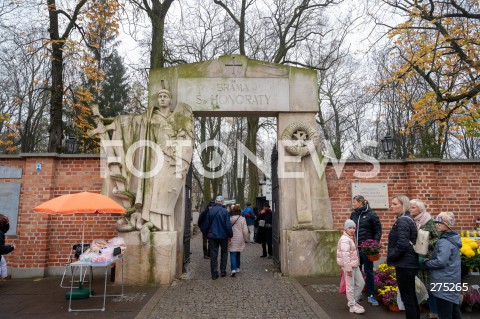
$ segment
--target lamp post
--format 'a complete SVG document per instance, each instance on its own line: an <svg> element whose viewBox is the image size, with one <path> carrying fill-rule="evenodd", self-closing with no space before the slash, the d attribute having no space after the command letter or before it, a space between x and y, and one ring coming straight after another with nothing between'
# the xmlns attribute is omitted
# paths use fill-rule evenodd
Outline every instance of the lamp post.
<svg viewBox="0 0 480 319"><path fill-rule="evenodd" d="M393 151L394 144L394 140L392 136L388 133L387 133L383 139L381 141L382 147L384 152L387 154L387 158L390 159L391 159L391 155Z"/></svg>
<svg viewBox="0 0 480 319"><path fill-rule="evenodd" d="M74 154L78 151L79 145L80 144L79 141L77 141L75 137L68 137L65 141L66 150L68 154Z"/></svg>

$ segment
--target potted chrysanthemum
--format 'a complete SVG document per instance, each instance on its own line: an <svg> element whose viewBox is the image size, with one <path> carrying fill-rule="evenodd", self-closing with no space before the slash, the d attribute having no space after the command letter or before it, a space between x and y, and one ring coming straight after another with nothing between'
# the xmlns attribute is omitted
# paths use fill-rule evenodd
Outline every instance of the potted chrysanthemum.
<svg viewBox="0 0 480 319"><path fill-rule="evenodd" d="M360 249L367 257L370 261L374 261L379 259L380 255L380 251L382 247L382 246L377 240L371 239L367 239L367 240L361 243L360 245Z"/></svg>

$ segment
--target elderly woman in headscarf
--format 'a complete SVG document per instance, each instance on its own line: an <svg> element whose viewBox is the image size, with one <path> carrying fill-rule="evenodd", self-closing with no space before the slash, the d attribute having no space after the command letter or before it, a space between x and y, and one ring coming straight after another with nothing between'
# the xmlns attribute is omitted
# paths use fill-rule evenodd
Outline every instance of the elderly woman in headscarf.
<svg viewBox="0 0 480 319"><path fill-rule="evenodd" d="M435 223L431 215L426 211L424 203L418 199L412 199L410 202L410 213L414 220L418 228L429 232L429 243L428 252L426 256L419 256L419 260L421 268L423 265L424 258L430 258L440 234L435 225ZM424 319L431 319L438 318L435 297L429 290L428 293L428 300L430 312ZM425 285L427 287L429 287L429 272L422 268L419 273L419 277Z"/></svg>

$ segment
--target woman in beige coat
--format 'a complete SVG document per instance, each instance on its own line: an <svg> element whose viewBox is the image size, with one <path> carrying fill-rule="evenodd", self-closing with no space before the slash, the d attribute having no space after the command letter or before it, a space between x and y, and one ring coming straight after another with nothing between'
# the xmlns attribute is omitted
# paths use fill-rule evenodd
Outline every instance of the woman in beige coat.
<svg viewBox="0 0 480 319"><path fill-rule="evenodd" d="M229 241L230 262L231 266L231 276L234 277L238 271L240 273L240 253L245 249L245 244L249 239L247 224L245 218L241 214L241 210L240 205L232 205L230 216L231 214L230 220L232 227L233 233L233 237Z"/></svg>

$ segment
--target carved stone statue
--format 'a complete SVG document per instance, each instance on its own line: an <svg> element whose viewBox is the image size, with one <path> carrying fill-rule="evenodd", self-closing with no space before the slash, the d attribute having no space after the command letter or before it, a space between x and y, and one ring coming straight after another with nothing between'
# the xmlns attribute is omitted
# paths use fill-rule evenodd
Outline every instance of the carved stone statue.
<svg viewBox="0 0 480 319"><path fill-rule="evenodd" d="M120 115L110 119L104 118L100 115L97 108L92 108L96 118L97 128L91 134L100 134L107 158L106 178L104 185L104 191L122 201L127 210L127 215L117 222L117 231L124 231L141 230L143 243L147 241L149 230L174 231L174 208L185 182L185 178L192 159L193 149L193 116L190 106L182 103L176 106L173 112L170 110L171 94L168 90L162 89L158 93L157 103L153 103L144 114L136 115Z"/></svg>

